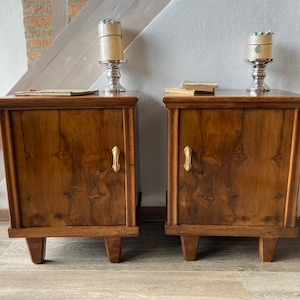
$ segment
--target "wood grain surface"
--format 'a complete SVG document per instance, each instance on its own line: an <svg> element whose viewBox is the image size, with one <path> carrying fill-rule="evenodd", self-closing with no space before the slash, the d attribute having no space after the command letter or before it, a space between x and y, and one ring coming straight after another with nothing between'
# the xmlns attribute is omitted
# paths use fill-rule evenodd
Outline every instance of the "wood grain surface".
<svg viewBox="0 0 300 300"><path fill-rule="evenodd" d="M102 110L54 110L16 111L12 112L12 124L16 147L16 164L20 194L20 205L22 213L22 226L26 227L37 226L95 225L125 225L125 219L124 156L122 122L122 110L100 109ZM120 162L121 170L117 173L112 170L112 157L111 150L116 145L121 149Z"/></svg>
<svg viewBox="0 0 300 300"><path fill-rule="evenodd" d="M283 226L285 201L286 200L291 141L292 141L293 110L248 110L236 109L220 110L209 109L203 110L188 109L180 111L180 126L179 147L180 151L188 144L193 150L192 161L192 169L188 173L183 169L184 155L180 152L179 167L179 223L188 224L252 225Z"/></svg>

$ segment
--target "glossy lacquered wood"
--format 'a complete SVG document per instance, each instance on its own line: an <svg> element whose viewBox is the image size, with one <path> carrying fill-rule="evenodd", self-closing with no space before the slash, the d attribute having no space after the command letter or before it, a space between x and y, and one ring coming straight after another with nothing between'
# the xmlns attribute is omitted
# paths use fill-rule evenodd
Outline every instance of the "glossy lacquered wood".
<svg viewBox="0 0 300 300"><path fill-rule="evenodd" d="M138 92L132 91L133 92L120 93L102 94L96 95L74 96L71 97L67 96L64 97L60 96L36 96L32 97L28 96L16 96L12 95L0 98L0 106L1 110L7 109L11 110L42 109L71 109L98 108L121 108L134 107L138 100Z"/></svg>
<svg viewBox="0 0 300 300"><path fill-rule="evenodd" d="M168 110L168 200L166 234L181 235L184 256L193 258L197 241L189 236L213 235L244 236L260 236L260 258L265 261L272 260L279 237L297 237L296 218L299 177L299 124L298 109L300 105L300 95L277 90L260 95L251 95L244 91L220 91L214 95L186 97L166 94L163 100ZM188 147L192 150L190 170L185 167L187 158L184 150Z"/></svg>
<svg viewBox="0 0 300 300"><path fill-rule="evenodd" d="M114 263L120 260L122 236L138 236L135 213L136 194L134 136L134 109L138 98L136 93L124 93L112 96L96 95L77 97L8 97L0 99L2 137L7 180L11 226L9 233L10 237L26 237L33 262L41 263L44 259L46 237L95 236L104 236L109 259ZM114 157L113 148L119 149L118 158ZM120 165L117 169L113 167L114 162Z"/></svg>
<svg viewBox="0 0 300 300"><path fill-rule="evenodd" d="M300 108L299 95L294 93L274 89L266 93L251 93L244 90L216 90L215 94L211 95L210 94L198 96L184 96L176 94L165 94L164 101L167 108L242 108L294 108Z"/></svg>

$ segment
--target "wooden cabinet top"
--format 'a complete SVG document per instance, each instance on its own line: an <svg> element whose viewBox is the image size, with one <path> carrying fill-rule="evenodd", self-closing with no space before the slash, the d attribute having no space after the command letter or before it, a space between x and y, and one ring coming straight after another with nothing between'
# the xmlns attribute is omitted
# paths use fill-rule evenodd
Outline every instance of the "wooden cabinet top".
<svg viewBox="0 0 300 300"><path fill-rule="evenodd" d="M179 94L165 94L163 100L167 108L300 108L300 94L297 94L280 90L271 90L271 91L258 94L253 94L245 90L223 90L216 90L214 95L205 94L207 95L188 96Z"/></svg>
<svg viewBox="0 0 300 300"><path fill-rule="evenodd" d="M105 94L100 93L99 95L71 96L16 96L12 95L3 97L0 97L0 110L11 110L34 109L74 109L78 108L82 109L87 108L117 108L134 107L138 100L139 93L134 91L132 92Z"/></svg>

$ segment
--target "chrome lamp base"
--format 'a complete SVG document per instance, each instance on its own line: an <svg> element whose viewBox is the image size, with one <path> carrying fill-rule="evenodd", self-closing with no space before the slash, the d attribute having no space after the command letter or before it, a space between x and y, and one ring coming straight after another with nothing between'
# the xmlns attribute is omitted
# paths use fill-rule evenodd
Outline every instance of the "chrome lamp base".
<svg viewBox="0 0 300 300"><path fill-rule="evenodd" d="M121 92L125 92L126 90L125 88L121 86L120 81L121 74L120 73L120 67L128 61L125 59L123 60L113 60L99 61L99 64L103 65L106 67L107 73L106 75L108 80L108 85L104 90L105 93Z"/></svg>
<svg viewBox="0 0 300 300"><path fill-rule="evenodd" d="M252 61L250 60L245 60L248 62L252 64L253 66L253 70L252 74L253 80L252 84L247 88L247 91L254 92L265 92L270 91L270 88L264 81L266 75L265 68L267 64L272 62L274 60L272 59L256 59Z"/></svg>

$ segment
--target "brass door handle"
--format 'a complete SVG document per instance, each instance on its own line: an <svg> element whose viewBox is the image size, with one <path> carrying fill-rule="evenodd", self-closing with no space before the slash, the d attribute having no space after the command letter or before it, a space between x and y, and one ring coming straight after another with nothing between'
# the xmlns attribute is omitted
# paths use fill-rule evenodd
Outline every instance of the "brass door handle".
<svg viewBox="0 0 300 300"><path fill-rule="evenodd" d="M189 172L191 170L192 166L192 151L191 147L187 146L186 145L184 149L185 161L183 166L185 170L185 171Z"/></svg>
<svg viewBox="0 0 300 300"><path fill-rule="evenodd" d="M117 146L115 146L112 148L112 152L113 160L112 168L115 172L119 172L120 168L119 160L120 150Z"/></svg>

